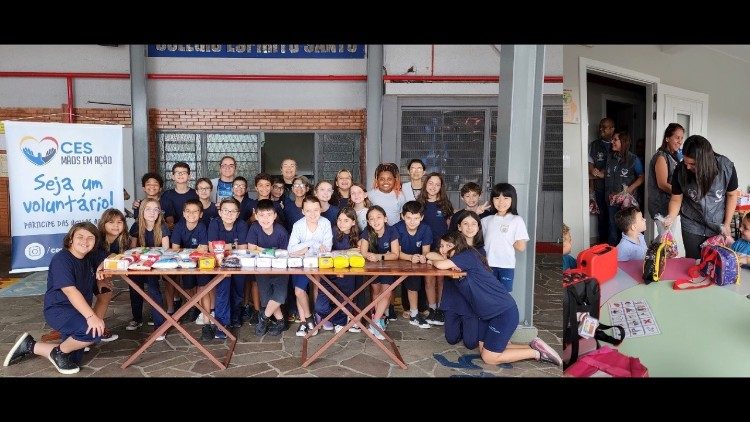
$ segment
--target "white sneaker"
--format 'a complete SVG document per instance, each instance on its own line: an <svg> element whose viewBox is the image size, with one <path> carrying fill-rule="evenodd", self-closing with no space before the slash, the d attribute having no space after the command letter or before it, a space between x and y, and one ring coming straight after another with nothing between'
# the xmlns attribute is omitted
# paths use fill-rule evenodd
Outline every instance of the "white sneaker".
<svg viewBox="0 0 750 422"><path fill-rule="evenodd" d="M163 341L165 340L165 336L164 334L159 336L154 340L157 341Z"/></svg>
<svg viewBox="0 0 750 422"><path fill-rule="evenodd" d="M134 320L131 320L127 325L125 328L126 330L131 331L135 330L141 327L143 324L142 322L138 322Z"/></svg>
<svg viewBox="0 0 750 422"><path fill-rule="evenodd" d="M381 340L385 340L385 337L372 325L370 325L369 329L372 334L378 339Z"/></svg>
<svg viewBox="0 0 750 422"><path fill-rule="evenodd" d="M203 325L210 324L210 319L206 317L205 317L203 313L200 313L198 317L194 322L198 325ZM213 311L212 310L211 314L212 317L216 317Z"/></svg>
<svg viewBox="0 0 750 422"><path fill-rule="evenodd" d="M334 324L334 333L338 333L342 330L344 326L336 324L335 326Z"/></svg>

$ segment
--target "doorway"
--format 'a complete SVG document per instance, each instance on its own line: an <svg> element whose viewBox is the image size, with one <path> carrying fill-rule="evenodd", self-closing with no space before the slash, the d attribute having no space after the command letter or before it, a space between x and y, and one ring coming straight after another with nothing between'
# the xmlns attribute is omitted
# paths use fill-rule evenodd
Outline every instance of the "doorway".
<svg viewBox="0 0 750 422"><path fill-rule="evenodd" d="M306 176L313 184L315 177L315 133L273 133L265 132L261 152L262 171L274 176L281 176L280 170L282 161L286 158L293 158L297 163L297 174Z"/></svg>

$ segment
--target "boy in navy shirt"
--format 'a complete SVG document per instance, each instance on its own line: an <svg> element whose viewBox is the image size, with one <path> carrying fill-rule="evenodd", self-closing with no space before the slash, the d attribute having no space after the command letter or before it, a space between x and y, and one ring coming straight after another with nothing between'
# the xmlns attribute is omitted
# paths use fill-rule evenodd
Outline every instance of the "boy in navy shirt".
<svg viewBox="0 0 750 422"><path fill-rule="evenodd" d="M407 201L402 208L402 220L393 226L399 232L399 243L401 247L399 258L414 263L426 263L426 254L430 252L430 246L433 242L432 230L425 224L421 224L424 217L424 207L418 201ZM418 311L418 292L422 289L423 277L415 276L409 276L404 282L401 287L407 290L410 319L408 323L423 328L430 328L430 325Z"/></svg>
<svg viewBox="0 0 750 422"><path fill-rule="evenodd" d="M207 232L206 228L201 221L203 210L200 200L192 199L185 202L183 209L183 218L175 225L170 237L171 249L178 250L185 248L207 250ZM208 284L211 278L210 276L183 275L181 279L182 286L192 295L195 294L196 285L202 287ZM192 322L197 318L199 311L194 308L185 315L185 320ZM201 304L207 309L210 309L210 298L207 296L201 300Z"/></svg>
<svg viewBox="0 0 750 422"><path fill-rule="evenodd" d="M196 191L188 186L188 182L190 177L190 166L184 162L178 162L173 165L172 170L172 177L175 187L166 191L161 196L160 201L160 205L164 214L165 220L171 231L174 226L182 217L182 211L185 202L190 199L199 199Z"/></svg>
<svg viewBox="0 0 750 422"><path fill-rule="evenodd" d="M256 335L263 336L267 331L269 335L278 336L284 331L285 323L280 306L286 302L287 294L288 275L279 274L264 274L256 276L262 306L265 310L260 314L256 329ZM251 225L248 231L246 241L248 249L253 250L260 248L285 248L289 242L288 231L280 224L275 222L277 215L273 202L269 199L263 199L258 202L255 214L258 222ZM271 315L275 316L275 321L270 320Z"/></svg>
<svg viewBox="0 0 750 422"><path fill-rule="evenodd" d="M462 186L460 190L461 198L466 205L466 207L462 210L457 211L451 218L448 231L452 231L457 230L458 221L464 210L473 211L477 213L480 219L492 214L491 208L488 201L480 205L479 202L482 192L481 188L477 183L469 182Z"/></svg>

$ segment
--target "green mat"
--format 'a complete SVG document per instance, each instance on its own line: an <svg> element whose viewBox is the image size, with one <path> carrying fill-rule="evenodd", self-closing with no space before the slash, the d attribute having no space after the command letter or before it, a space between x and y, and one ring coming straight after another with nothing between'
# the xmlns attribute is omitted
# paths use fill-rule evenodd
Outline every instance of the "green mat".
<svg viewBox="0 0 750 422"><path fill-rule="evenodd" d="M648 301L661 332L659 335L625 339L618 348L622 353L639 358L648 369L651 377L667 376L674 377L690 376L707 377L713 376L726 377L750 377L750 300L744 296L717 286L687 291L673 291L671 280L648 285L640 284L618 293L602 305L601 318L604 323L609 324L608 305L612 302L644 298Z"/></svg>

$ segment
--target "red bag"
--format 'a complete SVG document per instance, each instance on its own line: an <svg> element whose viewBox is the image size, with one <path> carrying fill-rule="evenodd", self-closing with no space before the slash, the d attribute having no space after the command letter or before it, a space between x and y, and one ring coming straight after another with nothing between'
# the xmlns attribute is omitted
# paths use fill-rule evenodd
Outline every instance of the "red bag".
<svg viewBox="0 0 750 422"><path fill-rule="evenodd" d="M577 258L578 266L576 269L577 272L581 272L591 277L596 278L600 285L612 279L616 275L618 267L617 262L617 248L606 244L599 244L580 252Z"/></svg>
<svg viewBox="0 0 750 422"><path fill-rule="evenodd" d="M572 377L586 377L599 376L622 377L648 377L648 371L646 367L640 363L638 358L628 356L623 354L618 351L607 346L604 346L599 349L588 354L578 359L579 360L564 371L564 375Z"/></svg>

